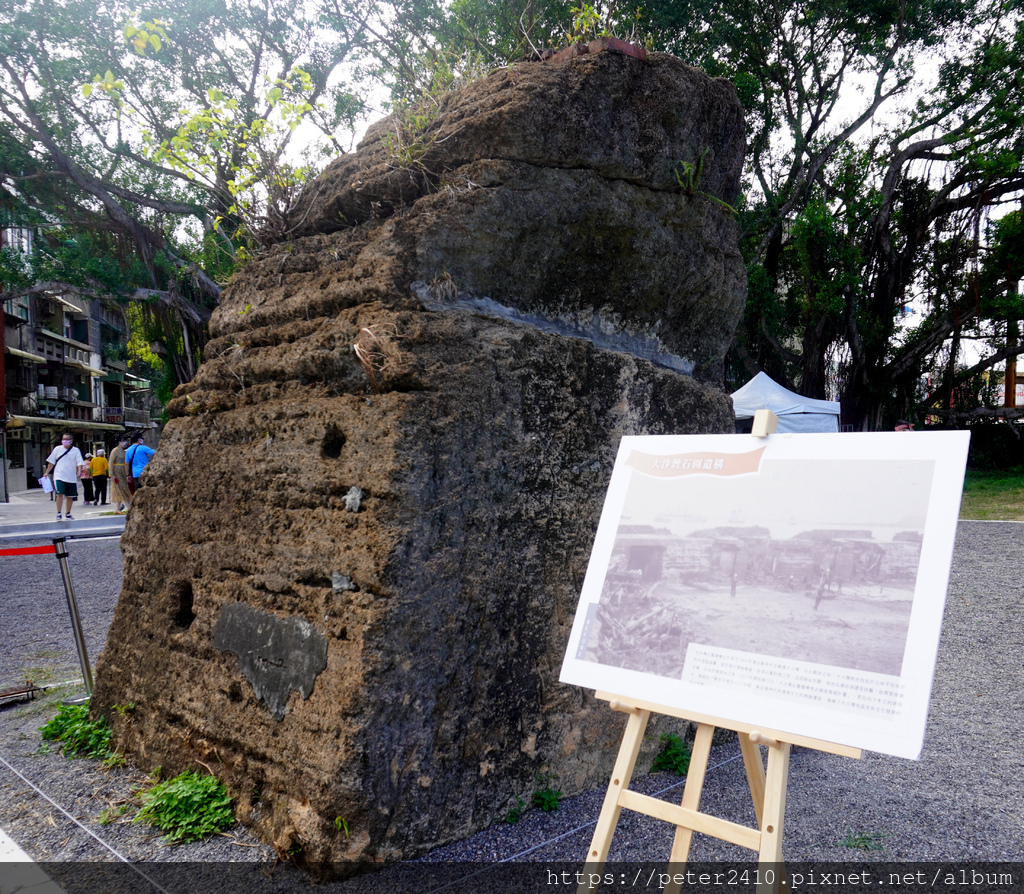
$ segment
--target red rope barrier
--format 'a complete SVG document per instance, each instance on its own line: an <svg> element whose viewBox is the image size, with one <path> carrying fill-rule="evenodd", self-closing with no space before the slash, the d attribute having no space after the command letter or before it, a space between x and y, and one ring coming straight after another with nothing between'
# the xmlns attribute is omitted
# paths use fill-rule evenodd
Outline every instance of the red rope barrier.
<svg viewBox="0 0 1024 894"><path fill-rule="evenodd" d="M0 550L0 556L28 555L41 554L55 554L56 550L55 544L50 545Z"/></svg>

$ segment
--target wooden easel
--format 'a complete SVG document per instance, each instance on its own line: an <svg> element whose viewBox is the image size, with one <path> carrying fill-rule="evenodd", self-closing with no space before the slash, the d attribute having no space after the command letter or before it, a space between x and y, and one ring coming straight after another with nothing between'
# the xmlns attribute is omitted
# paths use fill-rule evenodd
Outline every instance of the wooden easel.
<svg viewBox="0 0 1024 894"><path fill-rule="evenodd" d="M636 699L629 699L598 691L596 698L609 701L611 709L630 715L583 870L583 879L600 878L622 807L671 823L677 826L669 861L673 875L688 859L693 833L699 832L758 852L759 864L772 864L777 871L783 862L782 843L790 751L796 745L855 759L862 757L860 749L678 709ZM648 722L652 712L694 721L698 724L681 803L676 805L628 789ZM716 727L735 730L738 737L758 826L753 828L698 812L713 734ZM756 411L751 434L762 438L776 431L778 417L769 410ZM758 894L780 891L785 886L780 871L758 876ZM590 894L596 886L585 880L579 886L576 894ZM681 885L674 880L664 887L664 894L678 894ZM767 769L758 746L767 746Z"/></svg>
<svg viewBox="0 0 1024 894"><path fill-rule="evenodd" d="M699 832L757 851L759 863L780 865L783 861L782 841L790 751L793 744L856 759L862 757L860 749L793 734L763 729L694 712L684 711L642 700L624 698L597 691L596 698L609 701L611 709L629 714L626 728L583 871L585 877L599 877L607 856L622 807L674 824L677 828L669 861L674 868L687 862L693 833ZM698 724L682 799L679 806L628 789L651 712L694 721ZM717 726L737 731L758 825L756 829L699 812L699 804L714 731ZM780 874L774 873L774 884L758 884L759 892L778 889ZM585 881L578 887L578 894L588 894L595 888ZM758 745L768 746L766 770ZM679 884L665 886L666 894L679 891Z"/></svg>

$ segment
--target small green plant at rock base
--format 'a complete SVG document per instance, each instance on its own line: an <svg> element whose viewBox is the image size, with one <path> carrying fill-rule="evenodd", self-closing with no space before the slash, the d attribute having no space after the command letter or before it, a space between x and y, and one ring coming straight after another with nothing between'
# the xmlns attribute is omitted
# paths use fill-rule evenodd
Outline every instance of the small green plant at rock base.
<svg viewBox="0 0 1024 894"><path fill-rule="evenodd" d="M689 747L677 736L671 733L666 733L661 736L662 749L655 758L651 766L651 772L665 771L673 773L679 776L684 776L688 771L691 753Z"/></svg>
<svg viewBox="0 0 1024 894"><path fill-rule="evenodd" d="M506 815L505 821L509 824L514 824L518 822L524 812L526 805L522 798L517 797L513 806Z"/></svg>
<svg viewBox="0 0 1024 894"><path fill-rule="evenodd" d="M346 839L350 837L349 828L347 821L345 818L339 816L335 818L335 827L338 832L344 831Z"/></svg>
<svg viewBox="0 0 1024 894"><path fill-rule="evenodd" d="M89 719L89 709L87 705L64 705L59 710L56 716L39 729L44 740L59 741L61 749L66 757L81 757L104 760L111 755L109 748L111 732L104 716L94 721Z"/></svg>
<svg viewBox="0 0 1024 894"><path fill-rule="evenodd" d="M108 754L106 758L103 759L102 764L107 769L121 768L126 766L127 764L124 754L120 752L113 752Z"/></svg>
<svg viewBox="0 0 1024 894"><path fill-rule="evenodd" d="M142 806L134 822L146 822L162 830L170 843L205 839L235 823L231 802L222 782L213 776L205 776L193 771L187 771L142 793L140 798Z"/></svg>
<svg viewBox="0 0 1024 894"><path fill-rule="evenodd" d="M860 833L851 831L847 834L846 838L839 842L840 846L861 850L870 851L880 851L884 850L883 840L888 837L888 833L880 832L864 832Z"/></svg>
<svg viewBox="0 0 1024 894"><path fill-rule="evenodd" d="M562 793L556 790L553 790L550 784L551 780L557 779L557 774L551 773L539 774L535 777L538 784L543 784L544 788L536 790L533 794L532 799L533 805L546 812L552 812L558 810Z"/></svg>
<svg viewBox="0 0 1024 894"><path fill-rule="evenodd" d="M546 812L552 812L558 810L560 804L561 792L553 790L549 787L542 790L535 791L533 794L533 805Z"/></svg>

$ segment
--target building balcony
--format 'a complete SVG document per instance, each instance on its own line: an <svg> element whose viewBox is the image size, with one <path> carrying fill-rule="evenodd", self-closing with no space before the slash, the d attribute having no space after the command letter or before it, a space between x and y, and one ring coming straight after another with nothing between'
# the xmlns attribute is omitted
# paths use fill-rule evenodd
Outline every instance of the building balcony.
<svg viewBox="0 0 1024 894"><path fill-rule="evenodd" d="M37 377L34 366L16 365L6 367L5 376L6 390L12 394L16 392L24 393L37 392Z"/></svg>

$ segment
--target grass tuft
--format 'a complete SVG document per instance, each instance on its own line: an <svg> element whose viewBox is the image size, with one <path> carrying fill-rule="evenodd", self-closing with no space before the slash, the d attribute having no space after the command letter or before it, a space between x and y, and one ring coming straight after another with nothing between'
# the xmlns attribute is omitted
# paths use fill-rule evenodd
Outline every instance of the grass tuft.
<svg viewBox="0 0 1024 894"><path fill-rule="evenodd" d="M859 832L849 831L846 838L839 842L839 846L866 851L880 851L884 850L883 840L888 837L888 833L880 832Z"/></svg>
<svg viewBox="0 0 1024 894"><path fill-rule="evenodd" d="M164 832L169 842L181 842L205 839L234 824L231 802L222 782L214 776L205 776L193 771L187 771L178 776L154 786L140 795L142 806L134 822L146 822Z"/></svg>
<svg viewBox="0 0 1024 894"><path fill-rule="evenodd" d="M87 705L64 705L59 710L56 716L39 729L44 740L61 742L61 750L66 757L81 757L106 761L111 755L110 750L111 731L104 716L95 721L89 719L89 709Z"/></svg>

